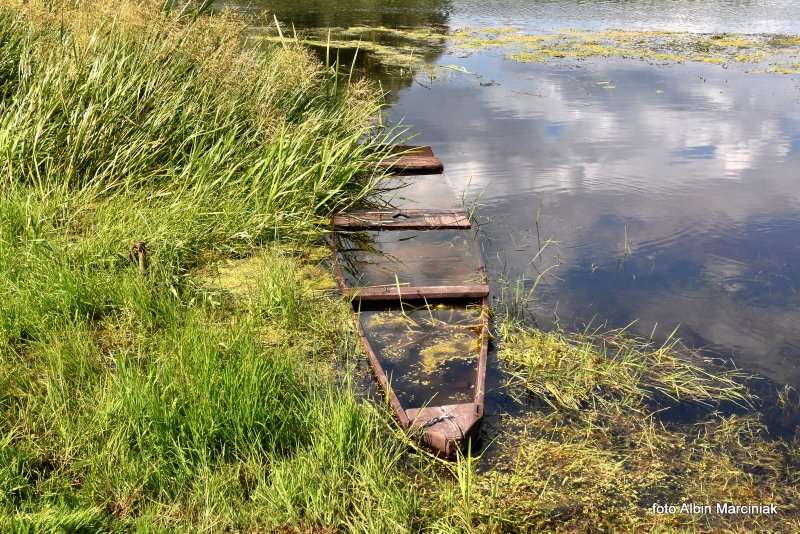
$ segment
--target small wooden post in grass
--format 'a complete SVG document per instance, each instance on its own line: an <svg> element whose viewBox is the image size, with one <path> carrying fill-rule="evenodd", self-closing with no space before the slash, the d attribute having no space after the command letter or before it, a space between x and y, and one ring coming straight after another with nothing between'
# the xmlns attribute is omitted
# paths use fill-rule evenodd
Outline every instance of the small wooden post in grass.
<svg viewBox="0 0 800 534"><path fill-rule="evenodd" d="M139 242L134 242L129 256L132 261L137 264L141 273L145 274L147 267L147 251L146 242L142 241L137 241Z"/></svg>

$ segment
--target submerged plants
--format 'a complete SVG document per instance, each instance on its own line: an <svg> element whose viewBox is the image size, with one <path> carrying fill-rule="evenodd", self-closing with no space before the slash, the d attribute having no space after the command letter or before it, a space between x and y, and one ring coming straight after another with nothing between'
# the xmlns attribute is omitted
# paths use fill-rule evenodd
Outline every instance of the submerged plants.
<svg viewBox="0 0 800 534"><path fill-rule="evenodd" d="M480 483L479 495L485 520L508 526L523 521L541 530L570 531L604 527L623 530L693 528L717 530L797 528L800 523L797 444L771 437L759 415L749 408L753 399L744 384L745 375L735 370L725 370L694 359L675 339L659 346L627 336L624 332L573 334L534 331L509 322L502 326L499 357L508 368L512 388L534 404L525 415L505 421L514 430L502 437L496 453L502 458ZM717 513L713 503L774 503L779 515L728 516ZM701 406L687 419L668 415L688 405ZM709 513L692 512L691 503L710 504ZM676 512L656 513L656 507L665 504L676 505Z"/></svg>
<svg viewBox="0 0 800 534"><path fill-rule="evenodd" d="M646 400L656 397L660 400L679 403L717 404L721 402L731 402L743 405L749 402L747 388L741 384L746 375L737 371L711 370L688 359L686 351L681 354L679 341L673 338L657 347L628 336L621 331L602 334L567 334L556 332L530 331L508 322L502 328L503 343L498 356L508 364L512 386L534 395L555 409L580 410L587 406L598 406L608 403L639 408Z"/></svg>
<svg viewBox="0 0 800 534"><path fill-rule="evenodd" d="M513 61L529 63L548 63L558 61L582 61L598 58L636 59L660 65L673 63L692 62L725 65L743 64L752 72L768 72L784 74L798 74L797 59L800 55L799 37L785 35L701 34L682 32L619 30L614 29L595 31L564 29L532 34L513 26L503 27L470 27L456 28L451 31L436 27L403 29L379 27L360 27L311 30L309 36L295 39L310 45L323 48L360 50L386 65L406 67L409 73L424 69L435 78L437 68L428 65L426 58L432 52L468 55L478 51L492 51L501 53ZM464 70L460 65L438 65L439 70ZM334 39L324 39L325 32L333 32ZM265 39L283 41L290 40L281 36Z"/></svg>

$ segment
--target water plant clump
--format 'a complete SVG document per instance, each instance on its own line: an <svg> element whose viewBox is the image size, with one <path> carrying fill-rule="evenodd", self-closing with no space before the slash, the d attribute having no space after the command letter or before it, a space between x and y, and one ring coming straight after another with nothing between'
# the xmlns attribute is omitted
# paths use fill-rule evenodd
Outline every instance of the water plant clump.
<svg viewBox="0 0 800 534"><path fill-rule="evenodd" d="M382 65L401 69L399 75L412 74L417 71L425 70L431 72L436 70L429 62L445 47L447 37L443 28L407 28L367 27L360 26L343 28L310 29L291 36L281 31L269 29L259 39L269 42L309 46L325 56L326 61L332 61L342 54L356 62L360 59L368 58Z"/></svg>
<svg viewBox="0 0 800 534"><path fill-rule="evenodd" d="M440 304L417 307L408 306L407 310L388 310L369 314L366 319L362 319L370 337L380 345L382 355L392 360L405 362L411 374L422 376L428 381L449 362L462 361L476 361L480 350L481 313L480 306L469 307L464 310Z"/></svg>
<svg viewBox="0 0 800 534"><path fill-rule="evenodd" d="M603 526L614 530L641 531L682 529L720 531L758 530L792 532L800 526L800 519L796 445L770 439L762 422L751 416L710 414L702 420L682 428L665 424L656 416L626 410L606 409L590 406L579 413L539 410L507 424L518 425L517 432L508 434L498 446L498 466L476 480L473 513L483 521L508 528L522 522L537 530L560 532L585 531ZM719 513L717 503L761 503L775 505L775 512L738 515Z"/></svg>
<svg viewBox="0 0 800 534"><path fill-rule="evenodd" d="M716 64L745 63L754 65L751 70L762 71L792 73L792 58L800 56L800 48L796 38L784 36L716 34L697 34L682 32L606 30L601 31L563 30L540 34L530 34L512 29L500 32L495 29L464 29L453 34L453 46L467 50L491 48L503 50L510 59L522 62L546 62L556 60L583 60L593 58L619 58L638 59L655 63L698 62Z"/></svg>
<svg viewBox="0 0 800 534"><path fill-rule="evenodd" d="M472 336L463 333L449 335L447 339L428 344L420 350L420 354L419 371L423 374L430 376L437 372L446 363L458 360L471 360L476 358L479 340Z"/></svg>
<svg viewBox="0 0 800 534"><path fill-rule="evenodd" d="M688 359L688 351L681 351L679 341L674 339L658 346L626 336L621 332L611 332L603 335L579 334L567 334L556 332L528 331L507 321L502 328L503 344L498 356L509 365L512 386L536 396L556 409L579 410L588 405L596 406L606 403L636 407L656 396L660 400L678 403L716 404L720 402L731 402L746 406L750 401L748 391L742 384L747 375L735 370L724 371L720 368L713 371Z"/></svg>

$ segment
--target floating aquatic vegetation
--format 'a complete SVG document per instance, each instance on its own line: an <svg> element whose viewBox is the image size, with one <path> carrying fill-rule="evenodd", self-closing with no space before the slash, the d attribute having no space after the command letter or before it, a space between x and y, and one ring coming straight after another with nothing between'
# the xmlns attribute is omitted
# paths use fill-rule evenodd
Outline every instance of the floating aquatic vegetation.
<svg viewBox="0 0 800 534"><path fill-rule="evenodd" d="M497 33L493 30L476 29L457 32L453 42L454 46L466 49L502 48L510 59L522 62L546 62L558 59L585 60L591 58L619 58L636 59L657 63L701 62L714 64L747 63L760 66L763 71L779 72L768 68L769 64L779 62L800 52L800 38L783 36L718 34L714 35L655 31L625 31L617 30L595 31L563 30L545 34L532 35L517 31ZM783 65L781 72L792 73L800 72L793 64Z"/></svg>
<svg viewBox="0 0 800 534"><path fill-rule="evenodd" d="M359 36L359 37L370 34L380 34L410 41L416 41L424 43L432 41L445 42L448 38L446 28L436 27L400 28L391 28L380 26L376 27L356 26L338 30L342 35Z"/></svg>
<svg viewBox="0 0 800 534"><path fill-rule="evenodd" d="M459 308L443 305L436 305L404 310L390 310L368 313L363 321L369 336L379 346L381 357L394 362L402 362L411 372L424 375L433 375L444 365L455 360L464 361L477 359L480 348L481 312L480 307Z"/></svg>
<svg viewBox="0 0 800 534"><path fill-rule="evenodd" d="M337 285L330 271L318 263L327 256L321 256L319 252L330 253L323 247L309 247L298 249L274 246L268 252L238 259L225 259L211 263L196 273L195 279L198 284L210 289L227 293L236 299L243 299L258 293L261 281L266 273L276 268L275 264L283 258L287 261L280 266L289 271L286 276L297 283L299 293L312 294L316 292L336 289ZM302 263L294 260L301 258L306 261Z"/></svg>
<svg viewBox="0 0 800 534"><path fill-rule="evenodd" d="M257 279L264 269L264 260L259 255L247 258L235 260L231 259L222 260L213 266L208 268L197 276L197 280L201 284L217 290L225 291L237 298L242 298L257 289Z"/></svg>
<svg viewBox="0 0 800 534"><path fill-rule="evenodd" d="M360 317L365 333L391 383L394 390L402 402L412 405L420 405L430 402L435 398L437 403L469 402L473 398L477 366L481 350L482 314L484 309L480 306L456 306L445 304L413 306L404 303L402 308L360 311Z"/></svg>
<svg viewBox="0 0 800 534"><path fill-rule="evenodd" d="M678 345L653 346L627 338L622 334L571 336L528 329L512 323L500 324L502 341L499 356L514 374L513 383L545 402L521 416L504 418L507 431L499 436L492 469L476 479L473 496L475 521L502 526L525 524L528 531L589 531L604 526L616 531L652 531L691 527L709 531L796 530L800 524L797 441L771 439L759 413L722 415L713 408L723 402L747 403L750 396L730 372L703 368L676 356ZM660 396L712 405L712 409L690 422L668 422L649 402ZM716 513L716 503L767 503L776 505L778 514L744 515ZM654 513L653 505L676 504L676 511ZM681 505L710 504L712 510L686 511Z"/></svg>
<svg viewBox="0 0 800 534"><path fill-rule="evenodd" d="M331 30L332 39L328 40L322 30L317 30L314 38L302 39L304 43L320 47L360 49L375 56L376 60L390 65L408 67L410 71L425 68L433 73L425 55L446 50L455 54L470 54L479 50L501 51L511 60L522 62L548 62L558 60L585 60L593 58L615 58L636 59L659 64L694 62L725 65L730 64L743 64L752 65L751 71L790 74L800 74L800 62L792 59L800 57L800 36L724 34L699 34L682 32L613 30L591 31L568 29L536 34L527 33L515 27L460 28L449 32L439 27L404 29L359 26ZM454 69L452 65L438 68ZM267 37L274 40L281 37Z"/></svg>
<svg viewBox="0 0 800 534"><path fill-rule="evenodd" d="M333 59L337 50L359 50L365 53L369 53L381 62L388 65L419 68L425 65L424 59L415 48L406 46L392 46L364 40L338 40L325 41L314 39L302 39L298 41L285 37L268 36L263 39L274 42L298 42L303 45L325 49L329 48L334 51L331 59Z"/></svg>
<svg viewBox="0 0 800 534"><path fill-rule="evenodd" d="M682 352L676 339L656 347L618 332L602 335L586 335L528 330L507 322L502 325L501 332L503 341L498 356L508 367L513 385L559 410L579 410L587 406L611 405L638 406L650 399L711 405L721 402L729 402L745 405L749 403L749 394L741 382L748 377L739 371L710 370L689 360L694 354Z"/></svg>
<svg viewBox="0 0 800 534"><path fill-rule="evenodd" d="M360 53L364 56L368 55L379 63L384 65L406 69L408 73L423 69L436 70L430 63L431 59L442 52L447 39L443 29L428 27L406 29L379 27L368 27L359 26L355 27L308 30L305 35L289 37L285 35L267 35L261 38L268 41L287 43L298 43L325 51L329 60L335 60L338 52Z"/></svg>
<svg viewBox="0 0 800 534"><path fill-rule="evenodd" d="M455 360L459 360L474 359L479 349L478 345L479 341L474 335L468 335L463 332L457 332L449 335L446 339L438 340L421 348L420 353L419 369L423 374L430 375L436 372L442 365Z"/></svg>
<svg viewBox="0 0 800 534"><path fill-rule="evenodd" d="M790 443L770 440L763 424L754 416L722 416L715 414L689 428L671 427L660 422L657 418L630 411L607 410L589 407L576 417L557 412L536 411L523 418L506 422L517 427L517 432L505 434L498 444L496 467L477 479L473 499L476 504L475 514L481 521L504 525L525 524L530 531L590 532L602 524L614 531L672 531L677 528L694 527L706 531L795 531L800 525L798 502L797 456ZM715 503L774 503L779 513L758 515L717 514ZM654 513L653 505L677 504L676 512ZM691 503L710 504L711 511L691 511Z"/></svg>

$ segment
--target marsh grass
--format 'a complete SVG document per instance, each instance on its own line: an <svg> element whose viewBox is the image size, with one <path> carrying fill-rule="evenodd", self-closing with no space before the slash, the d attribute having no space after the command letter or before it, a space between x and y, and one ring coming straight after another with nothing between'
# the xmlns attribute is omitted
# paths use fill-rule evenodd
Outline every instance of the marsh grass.
<svg viewBox="0 0 800 534"><path fill-rule="evenodd" d="M578 410L589 406L601 407L610 403L634 408L651 399L666 403L692 403L710 405L728 402L744 406L750 403L750 395L743 383L747 375L736 370L712 369L697 362L699 357L682 348L679 341L672 336L665 342L658 345L626 335L623 330L603 333L572 334L527 330L507 320L501 327L502 346L498 356L509 365L512 387L521 388L524 392L535 396L555 409Z"/></svg>
<svg viewBox="0 0 800 534"><path fill-rule="evenodd" d="M474 501L480 505L474 514L484 522L493 521L504 530L513 530L513 525L523 523L538 531L568 532L604 529L619 531L751 531L794 532L800 524L796 446L769 438L763 425L754 417L713 415L683 429L660 423L657 417L626 412L588 409L578 416L557 412L535 411L525 418L508 424L518 424L517 431L508 435L500 447L498 467L480 478ZM718 503L766 502L778 505L779 515L733 516L683 513L660 515L652 513L652 504L711 504Z"/></svg>

